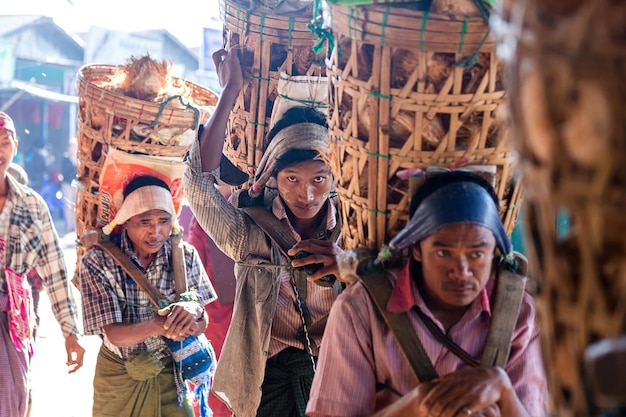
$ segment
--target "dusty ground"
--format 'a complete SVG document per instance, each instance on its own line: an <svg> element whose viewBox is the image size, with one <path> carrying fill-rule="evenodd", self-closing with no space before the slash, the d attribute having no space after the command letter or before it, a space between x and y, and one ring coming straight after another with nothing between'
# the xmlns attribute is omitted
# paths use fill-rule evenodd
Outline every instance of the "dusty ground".
<svg viewBox="0 0 626 417"><path fill-rule="evenodd" d="M40 313L41 319L32 366L32 385L33 401L31 417L91 417L92 396L93 392L92 385L93 374L97 353L100 346L100 339L94 336L82 337L81 342L86 351L83 367L75 373L67 374L65 347L60 328L53 316L47 296L43 291L40 303ZM74 235L68 233L62 240L69 271L73 273L76 257L74 242ZM78 291L74 291L78 303L80 303L80 296Z"/></svg>

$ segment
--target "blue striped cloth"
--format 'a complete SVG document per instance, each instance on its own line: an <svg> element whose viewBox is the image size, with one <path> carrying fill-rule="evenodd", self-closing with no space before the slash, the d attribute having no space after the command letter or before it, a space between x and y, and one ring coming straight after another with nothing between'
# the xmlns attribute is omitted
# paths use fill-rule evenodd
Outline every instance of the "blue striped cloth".
<svg viewBox="0 0 626 417"><path fill-rule="evenodd" d="M197 336L190 336L182 341L174 341L170 339L166 339L172 354L176 369L179 403L181 403L187 388L188 381L194 385L194 393L199 403L200 417L212 417L213 414L208 405L208 398L210 391L212 378L215 371L217 361L214 350L211 344L204 334Z"/></svg>

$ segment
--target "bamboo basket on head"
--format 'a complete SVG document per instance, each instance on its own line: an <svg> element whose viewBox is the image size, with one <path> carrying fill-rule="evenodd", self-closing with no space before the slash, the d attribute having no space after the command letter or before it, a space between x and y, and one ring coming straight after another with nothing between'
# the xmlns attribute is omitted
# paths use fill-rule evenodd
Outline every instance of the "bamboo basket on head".
<svg viewBox="0 0 626 417"><path fill-rule="evenodd" d="M623 80L626 69L626 2L606 0L566 0L555 2L526 0L521 8L517 1L507 0L503 4L499 27L508 79L513 144L519 152L524 185L526 190L525 219L530 264L535 266L539 285L536 301L551 402L550 414L565 417L599 415L598 407L624 407L624 376L614 369L606 369L605 380L616 379L610 387L594 384L593 376L585 372L585 357L588 346L602 340L626 334L626 215L626 85ZM566 231L556 227L564 212L570 224Z"/></svg>
<svg viewBox="0 0 626 417"><path fill-rule="evenodd" d="M312 18L312 10L306 10L296 15L280 15L272 14L272 10L265 7L246 9L232 0L220 0L220 10L224 25L224 35L226 44L238 50L244 76L244 85L229 119L224 150L224 154L238 167L252 176L262 156L265 145L274 103L277 97L277 88L281 73L295 76L300 75L321 76L325 75L323 57L314 53L312 49L317 39L307 27Z"/></svg>
<svg viewBox="0 0 626 417"><path fill-rule="evenodd" d="M495 165L494 185L501 202L500 210L507 232L511 233L515 225L522 196L521 190L514 174L513 157L509 144L501 66L494 50L494 38L488 35L489 27L481 17L455 17L389 5L355 6L331 5L329 12L335 43L327 67L331 83L331 104L329 115L331 142L330 161L336 178L339 197L343 236L346 247L365 247L376 251L393 237L407 223L409 202L412 193L411 180L398 175L405 170L424 169L435 166L453 169L465 165Z"/></svg>
<svg viewBox="0 0 626 417"><path fill-rule="evenodd" d="M78 157L77 176L79 185L76 202L76 217L77 235L80 236L86 231L103 225L99 216L103 197L100 188L101 173L107 156L113 149L129 153L182 161L184 155L196 138L199 125L207 121L217 102L217 95L211 91L189 81L160 74L168 84L167 95L160 97L150 97L132 86L124 85L127 79L125 66L91 64L83 66L78 73ZM79 260L85 251L79 244L76 251ZM125 95L131 93L141 98Z"/></svg>

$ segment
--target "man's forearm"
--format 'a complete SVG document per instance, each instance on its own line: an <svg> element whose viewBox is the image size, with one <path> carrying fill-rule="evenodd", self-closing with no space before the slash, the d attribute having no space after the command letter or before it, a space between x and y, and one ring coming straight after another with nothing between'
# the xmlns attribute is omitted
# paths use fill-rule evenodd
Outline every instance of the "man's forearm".
<svg viewBox="0 0 626 417"><path fill-rule="evenodd" d="M223 148L226 130L229 118L239 93L239 89L230 88L226 87L220 97L214 112L205 126L200 141L200 151L202 163L202 172L208 172L214 170L219 166Z"/></svg>
<svg viewBox="0 0 626 417"><path fill-rule="evenodd" d="M154 318L148 321L139 323L115 323L104 326L104 332L111 343L119 347L124 347L133 346L142 342L148 338L148 337L161 334L161 325L156 322Z"/></svg>

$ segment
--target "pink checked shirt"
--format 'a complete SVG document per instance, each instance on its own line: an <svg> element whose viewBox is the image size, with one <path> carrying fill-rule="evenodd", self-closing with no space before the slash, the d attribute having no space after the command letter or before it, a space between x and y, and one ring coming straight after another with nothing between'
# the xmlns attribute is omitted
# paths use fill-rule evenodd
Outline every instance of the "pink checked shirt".
<svg viewBox="0 0 626 417"><path fill-rule="evenodd" d="M355 283L340 295L333 305L321 345L319 360L307 408L307 415L311 417L332 416L351 417L368 416L392 403L419 384L393 336L361 283ZM511 380L518 396L531 417L544 417L547 390L534 309L531 296L525 293L513 337L510 357L505 369ZM398 272L396 281L387 309L393 312L408 312L410 320L435 368L440 375L445 375L467 365L436 340L427 329L411 307L416 305L444 329L427 308L417 288L410 277L408 266ZM448 335L473 357L480 358L487 334L491 315L489 295L494 287L491 281L458 322L451 328ZM381 383L390 388L377 391L376 383Z"/></svg>

